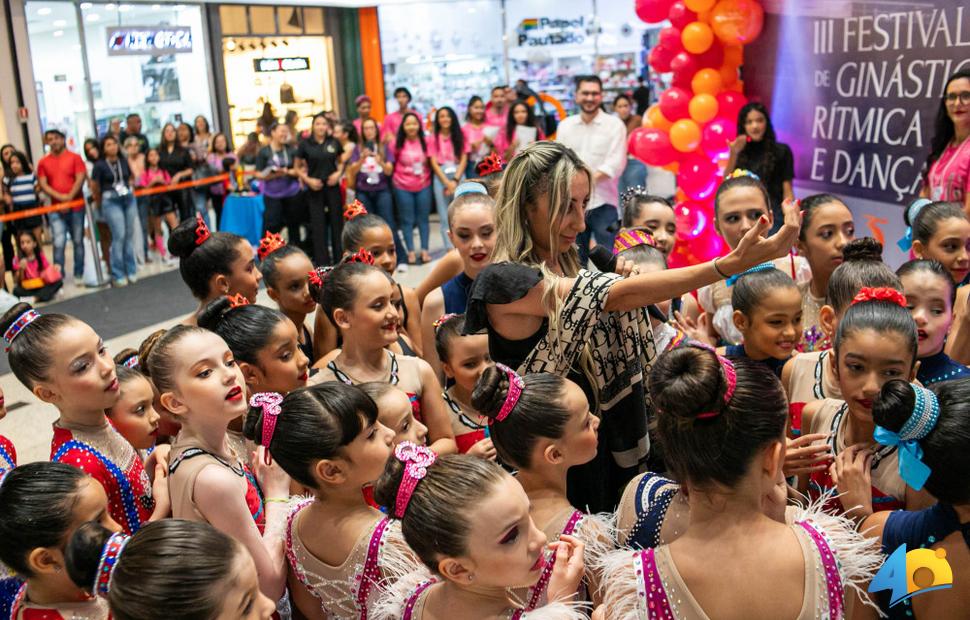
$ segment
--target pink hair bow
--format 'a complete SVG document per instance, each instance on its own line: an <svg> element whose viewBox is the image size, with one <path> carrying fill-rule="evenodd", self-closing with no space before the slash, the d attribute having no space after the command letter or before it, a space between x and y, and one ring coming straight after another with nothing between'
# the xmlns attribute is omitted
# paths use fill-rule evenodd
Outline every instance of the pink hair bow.
<svg viewBox="0 0 970 620"><path fill-rule="evenodd" d="M418 445L408 441L403 441L395 449L395 457L405 465L405 471L397 495L395 509L395 514L399 519L403 518L411 498L417 485L427 474L427 469L437 460L437 455L427 447Z"/></svg>
<svg viewBox="0 0 970 620"><path fill-rule="evenodd" d="M275 392L261 392L253 395L250 399L249 403L251 407L259 407L262 411L263 415L261 439L260 444L265 448L264 461L266 465L270 465L272 461L269 448L281 410L280 406L283 400L283 396Z"/></svg>

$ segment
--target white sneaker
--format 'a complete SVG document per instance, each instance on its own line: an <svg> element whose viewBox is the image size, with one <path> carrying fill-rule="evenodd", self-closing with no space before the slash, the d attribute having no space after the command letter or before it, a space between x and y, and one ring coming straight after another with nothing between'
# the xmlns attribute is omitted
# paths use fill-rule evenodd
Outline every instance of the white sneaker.
<svg viewBox="0 0 970 620"><path fill-rule="evenodd" d="M396 272L402 274L407 273L408 271L409 265L406 263L402 263L397 265Z"/></svg>
<svg viewBox="0 0 970 620"><path fill-rule="evenodd" d="M138 280L137 276L128 276L127 280L129 285L130 284L135 284Z"/></svg>

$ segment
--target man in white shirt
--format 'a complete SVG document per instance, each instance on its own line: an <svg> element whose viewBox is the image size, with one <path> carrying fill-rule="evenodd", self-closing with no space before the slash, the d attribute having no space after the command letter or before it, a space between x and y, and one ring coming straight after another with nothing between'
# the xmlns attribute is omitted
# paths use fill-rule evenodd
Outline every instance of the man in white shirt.
<svg viewBox="0 0 970 620"><path fill-rule="evenodd" d="M572 148L583 162L593 171L591 199L585 215L586 229L577 238L580 259L583 265L587 264L590 238L595 239L596 243L612 249L619 222L617 181L625 168L627 156L627 133L624 123L616 117L608 114L601 109L602 99L602 83L598 76L591 75L577 77L575 98L581 112L561 121L557 129L556 140Z"/></svg>

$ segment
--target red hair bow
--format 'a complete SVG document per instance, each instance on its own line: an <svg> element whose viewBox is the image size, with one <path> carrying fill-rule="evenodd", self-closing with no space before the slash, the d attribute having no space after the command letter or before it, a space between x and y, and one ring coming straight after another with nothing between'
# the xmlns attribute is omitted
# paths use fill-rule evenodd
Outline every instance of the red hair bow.
<svg viewBox="0 0 970 620"><path fill-rule="evenodd" d="M327 276L334 267L319 267L307 273L308 275L308 282L313 286L321 289Z"/></svg>
<svg viewBox="0 0 970 620"><path fill-rule="evenodd" d="M247 305L250 305L250 301L245 297L238 293L228 297L230 304L230 308L232 309Z"/></svg>
<svg viewBox="0 0 970 620"><path fill-rule="evenodd" d="M196 236L194 245L199 246L212 236L201 214L196 213L196 220L197 222L195 232Z"/></svg>
<svg viewBox="0 0 970 620"><path fill-rule="evenodd" d="M496 153L491 153L477 164L476 171L479 177L486 177L494 173L503 171L505 167L506 163L501 156Z"/></svg>
<svg viewBox="0 0 970 620"><path fill-rule="evenodd" d="M367 214L368 212L362 203L358 200L355 200L345 207L343 214L344 221L349 221L359 216Z"/></svg>
<svg viewBox="0 0 970 620"><path fill-rule="evenodd" d="M894 303L904 308L907 308L907 302L904 294L897 290L890 287L863 287L853 299L850 305L854 305L858 303L872 301L882 301Z"/></svg>
<svg viewBox="0 0 970 620"><path fill-rule="evenodd" d="M375 258L369 251L364 248L360 248L356 253L345 257L344 262L347 263L362 263L370 265L375 265Z"/></svg>
<svg viewBox="0 0 970 620"><path fill-rule="evenodd" d="M260 243L257 252L260 261L264 260L269 254L286 245L285 241L279 233L272 233L267 231Z"/></svg>

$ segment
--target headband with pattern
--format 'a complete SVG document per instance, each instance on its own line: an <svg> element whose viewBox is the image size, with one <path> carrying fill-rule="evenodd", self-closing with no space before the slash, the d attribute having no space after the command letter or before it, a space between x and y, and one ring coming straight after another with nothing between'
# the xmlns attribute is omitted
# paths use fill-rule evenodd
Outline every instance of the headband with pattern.
<svg viewBox="0 0 970 620"><path fill-rule="evenodd" d="M260 261L265 260L265 258L278 249L286 245L286 242L279 233L272 233L267 230L263 238L260 242L257 251L257 255Z"/></svg>
<svg viewBox="0 0 970 620"><path fill-rule="evenodd" d="M913 411L898 433L877 425L873 436L879 444L898 447L898 465L900 476L905 483L917 491L921 490L933 470L922 461L923 451L919 442L935 428L940 416L940 407L936 394L922 386L910 384L915 396Z"/></svg>

